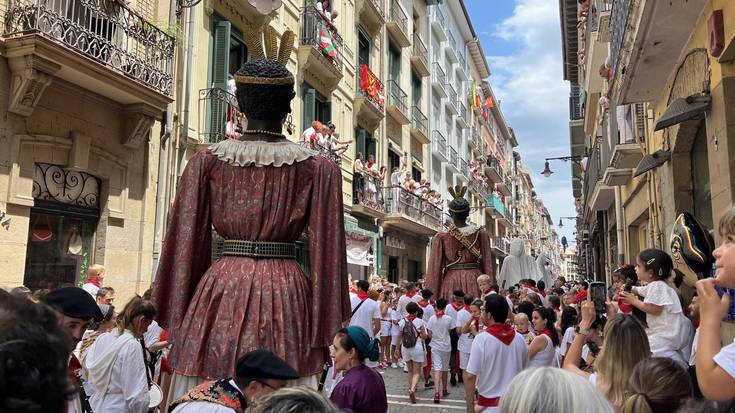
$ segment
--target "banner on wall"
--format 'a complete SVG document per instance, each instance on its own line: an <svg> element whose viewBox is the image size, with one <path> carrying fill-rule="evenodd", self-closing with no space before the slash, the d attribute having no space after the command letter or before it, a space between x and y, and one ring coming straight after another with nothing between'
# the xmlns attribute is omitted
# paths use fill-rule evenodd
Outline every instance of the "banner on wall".
<svg viewBox="0 0 735 413"><path fill-rule="evenodd" d="M347 263L362 266L369 266L368 256L370 252L371 242L371 238L354 232L346 232L346 241Z"/></svg>

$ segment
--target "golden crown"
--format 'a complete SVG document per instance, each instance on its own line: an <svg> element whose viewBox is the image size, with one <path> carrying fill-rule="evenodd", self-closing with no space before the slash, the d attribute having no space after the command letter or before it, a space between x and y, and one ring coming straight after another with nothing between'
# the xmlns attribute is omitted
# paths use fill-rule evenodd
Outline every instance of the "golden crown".
<svg viewBox="0 0 735 413"><path fill-rule="evenodd" d="M290 30L286 30L280 37L280 48L278 34L272 26L268 25L264 29L261 27L256 28L246 27L243 34L249 51L254 60L262 59L273 60L285 66L288 62L294 47L295 33ZM235 81L239 83L277 85L286 85L295 83L292 75L280 78L268 78L253 76L249 76L235 75Z"/></svg>

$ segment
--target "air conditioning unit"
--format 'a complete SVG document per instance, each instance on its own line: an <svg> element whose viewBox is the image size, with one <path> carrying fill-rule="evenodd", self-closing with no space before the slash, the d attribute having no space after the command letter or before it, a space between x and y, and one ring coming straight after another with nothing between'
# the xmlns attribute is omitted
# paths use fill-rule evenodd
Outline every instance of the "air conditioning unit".
<svg viewBox="0 0 735 413"><path fill-rule="evenodd" d="M605 10L603 11L599 11L598 20L598 36L597 38L600 43L609 43L611 39L611 29L610 25L611 19L611 10Z"/></svg>

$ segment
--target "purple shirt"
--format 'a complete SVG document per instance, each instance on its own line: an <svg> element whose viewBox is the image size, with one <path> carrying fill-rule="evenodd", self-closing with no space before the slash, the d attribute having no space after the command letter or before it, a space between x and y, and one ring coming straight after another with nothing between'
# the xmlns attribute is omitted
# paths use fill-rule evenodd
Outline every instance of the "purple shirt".
<svg viewBox="0 0 735 413"><path fill-rule="evenodd" d="M333 403L339 408L355 413L387 413L387 400L385 386L382 376L373 369L362 364L347 371L344 378L335 386L330 398Z"/></svg>

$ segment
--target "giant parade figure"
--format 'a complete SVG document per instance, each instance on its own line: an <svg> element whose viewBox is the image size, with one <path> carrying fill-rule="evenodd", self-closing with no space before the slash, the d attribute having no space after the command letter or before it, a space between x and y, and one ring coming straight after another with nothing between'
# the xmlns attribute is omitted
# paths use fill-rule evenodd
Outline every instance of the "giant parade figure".
<svg viewBox="0 0 735 413"><path fill-rule="evenodd" d="M341 171L334 163L310 149L287 140L281 131L294 97L294 77L285 66L293 47L294 33L289 31L282 34L280 50L275 31L267 25L264 40L261 33L247 36L252 59L235 74L237 102L247 118L247 128L238 139L226 139L195 154L189 161L179 183L158 268L153 294L160 324L169 329L173 344L169 357L174 373L169 400L173 400L204 379L232 377L238 357L255 349L270 350L293 366L307 382L316 385L315 375L322 371L334 335L350 315L347 277ZM296 242L303 234L308 237L308 276L296 260ZM213 229L223 238L220 259L212 260Z"/></svg>
<svg viewBox="0 0 735 413"><path fill-rule="evenodd" d="M433 237L427 273L425 277L425 287L438 294L437 298L451 299L453 291L460 290L475 297L480 297L480 292L476 279L481 274L488 274L495 285L495 260L491 250L490 242L486 229L467 222L470 210L469 202L463 197L467 188L457 186L448 190L454 199L449 203L449 212L453 222L449 224L447 232L439 233Z"/></svg>

